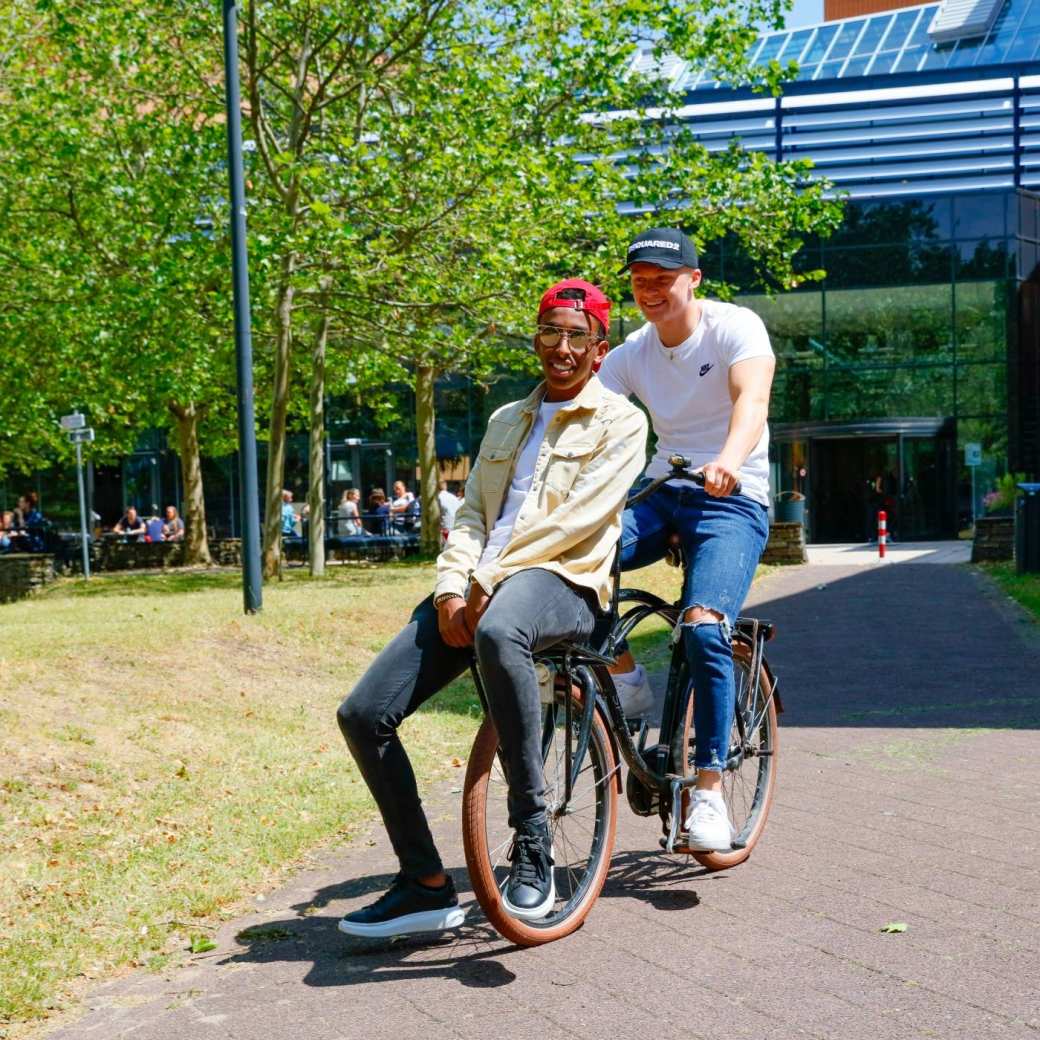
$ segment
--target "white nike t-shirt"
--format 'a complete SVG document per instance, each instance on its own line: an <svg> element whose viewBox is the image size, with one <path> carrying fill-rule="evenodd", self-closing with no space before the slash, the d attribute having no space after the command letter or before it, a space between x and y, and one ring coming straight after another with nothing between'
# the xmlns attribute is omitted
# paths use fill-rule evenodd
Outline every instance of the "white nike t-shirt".
<svg viewBox="0 0 1040 1040"><path fill-rule="evenodd" d="M559 411L568 401L542 402L526 442L518 457L511 482L503 501L499 516L488 537L477 568L482 567L496 559L510 540L517 517L525 499L532 487L534 473L540 448L548 425Z"/></svg>
<svg viewBox="0 0 1040 1040"><path fill-rule="evenodd" d="M724 445L732 413L727 370L735 363L752 358L774 356L766 329L759 316L747 308L707 299L701 301L701 318L691 337L673 349L662 346L655 327L649 323L627 337L623 344L609 352L598 374L604 386L626 396L635 395L648 409L657 439L656 454L645 472L652 478L669 472L668 457L674 453L689 456L695 469L717 458ZM769 506L768 425L739 472L743 495Z"/></svg>

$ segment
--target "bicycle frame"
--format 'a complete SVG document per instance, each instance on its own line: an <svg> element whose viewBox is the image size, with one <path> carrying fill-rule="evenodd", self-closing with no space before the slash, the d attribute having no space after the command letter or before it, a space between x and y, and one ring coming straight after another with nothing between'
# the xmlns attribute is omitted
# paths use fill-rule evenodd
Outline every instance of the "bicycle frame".
<svg viewBox="0 0 1040 1040"><path fill-rule="evenodd" d="M575 685L582 693L580 720L574 733L574 697L563 697L566 739L563 801L557 812L566 813L576 778L587 751L596 707L603 709L616 760L616 783L621 793L620 762L624 762L643 786L658 792L662 805L670 805L670 831L666 848L672 852L678 835L682 793L696 784L696 777L673 772L657 773L641 754L648 729L645 722L639 731L639 745L633 738L609 669L615 663L616 649L637 625L655 613L675 630L683 608L647 591L620 588L620 546L613 565L612 624L603 654L583 644L563 642L535 657L553 665L567 692ZM660 742L669 748L668 762L679 763L688 750L678 746L683 741L686 679L682 648L675 639L660 730ZM754 619L738 619L733 637L752 647L750 703L757 706L761 691L761 672L764 667L770 680L770 697L775 699L778 712L782 710L775 678L763 656L768 629ZM629 506L652 493L670 478L690 479L703 485L703 475L689 472L687 459L673 455L671 474L656 479L629 499ZM543 729L543 756L558 718L559 704L552 704L547 711ZM740 709L735 713L741 747L733 764L738 766L747 743L748 725ZM488 699L475 660L470 668L485 714L489 716ZM754 732L761 718L756 716L749 731ZM622 614L621 604L635 604ZM500 755L503 772L507 769ZM765 712L768 699L760 710Z"/></svg>

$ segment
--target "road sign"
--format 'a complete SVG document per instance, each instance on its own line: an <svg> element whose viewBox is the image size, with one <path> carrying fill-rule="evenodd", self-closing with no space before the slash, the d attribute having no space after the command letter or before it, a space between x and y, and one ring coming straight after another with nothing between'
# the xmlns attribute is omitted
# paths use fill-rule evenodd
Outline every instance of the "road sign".
<svg viewBox="0 0 1040 1040"><path fill-rule="evenodd" d="M95 431L91 428L82 428L80 429L69 429L68 434L71 443L76 444L93 442L95 439Z"/></svg>
<svg viewBox="0 0 1040 1040"><path fill-rule="evenodd" d="M60 419L61 428L67 431L71 431L83 429L86 425L85 416L81 413L75 412L65 416Z"/></svg>
<svg viewBox="0 0 1040 1040"><path fill-rule="evenodd" d="M965 465L969 467L974 467L982 464L982 444L975 442L970 442L965 444L964 450L965 454Z"/></svg>

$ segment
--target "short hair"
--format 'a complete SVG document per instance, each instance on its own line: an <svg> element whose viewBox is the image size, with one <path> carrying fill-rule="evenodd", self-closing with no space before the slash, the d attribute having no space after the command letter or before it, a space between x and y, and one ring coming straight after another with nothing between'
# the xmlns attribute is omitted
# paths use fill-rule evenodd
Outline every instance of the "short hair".
<svg viewBox="0 0 1040 1040"><path fill-rule="evenodd" d="M556 294L556 298L561 299L584 301L587 295L585 290L579 287L570 287L562 290ZM586 315L587 319L595 323L594 327L598 328L600 333L601 337L605 337L607 333L599 319L587 311L583 309L582 313Z"/></svg>

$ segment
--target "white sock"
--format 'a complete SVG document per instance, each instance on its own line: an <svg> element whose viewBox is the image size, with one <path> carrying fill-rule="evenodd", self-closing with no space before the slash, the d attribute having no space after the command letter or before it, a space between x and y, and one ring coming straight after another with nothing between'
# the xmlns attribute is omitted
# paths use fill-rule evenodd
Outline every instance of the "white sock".
<svg viewBox="0 0 1040 1040"><path fill-rule="evenodd" d="M723 796L721 792L707 790L695 789L694 800L707 800L712 802L721 809L725 810L725 804Z"/></svg>
<svg viewBox="0 0 1040 1040"><path fill-rule="evenodd" d="M633 670L625 673L614 674L613 677L615 683L619 681L628 683L633 685L637 684L641 681L643 673L643 668L641 664L637 664Z"/></svg>

